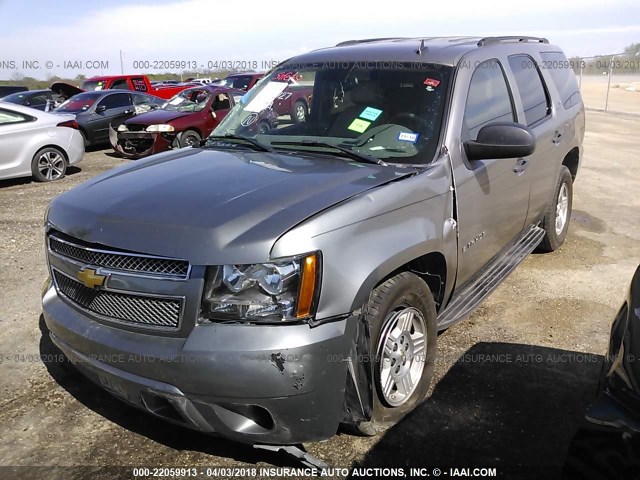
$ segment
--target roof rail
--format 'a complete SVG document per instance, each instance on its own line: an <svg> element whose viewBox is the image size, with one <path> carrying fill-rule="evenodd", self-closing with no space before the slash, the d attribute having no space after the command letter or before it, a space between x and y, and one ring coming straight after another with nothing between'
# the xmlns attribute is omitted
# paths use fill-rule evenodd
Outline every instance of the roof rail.
<svg viewBox="0 0 640 480"><path fill-rule="evenodd" d="M397 40L401 40L408 39L405 37L387 37L383 38L375 38L356 40L350 40L341 42L335 45L337 47L342 46L353 45L357 44L374 42L379 41Z"/></svg>
<svg viewBox="0 0 640 480"><path fill-rule="evenodd" d="M486 37L479 40L477 44L480 47L485 46L496 43L509 42L534 43L542 43L547 44L549 43L548 39L540 37L522 36L499 36L497 37Z"/></svg>

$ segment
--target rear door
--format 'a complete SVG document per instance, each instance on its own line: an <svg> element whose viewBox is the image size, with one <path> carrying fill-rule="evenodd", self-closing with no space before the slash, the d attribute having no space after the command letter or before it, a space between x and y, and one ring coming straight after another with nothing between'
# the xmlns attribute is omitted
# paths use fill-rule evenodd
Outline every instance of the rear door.
<svg viewBox="0 0 640 480"><path fill-rule="evenodd" d="M523 160L518 158L504 159L468 160L462 145L465 141L476 139L479 131L483 126L496 122L512 122L517 119L513 100L502 63L495 58L478 64L475 68L463 69L457 78L456 90L466 90L466 99L462 107L462 131L458 134L462 144L451 150L458 208L458 285L464 284L497 254L511 243L523 229L528 208L530 176L527 172L518 169Z"/></svg>
<svg viewBox="0 0 640 480"><path fill-rule="evenodd" d="M94 133L94 143L99 144L108 142L109 138L109 127L112 123L115 128L134 112L130 93L121 92L123 93L113 93L103 98L98 102L95 112L92 114L91 127ZM99 112L101 105L105 108L103 112Z"/></svg>
<svg viewBox="0 0 640 480"><path fill-rule="evenodd" d="M549 203L554 192L558 176L558 169L563 159L558 157L559 153L557 146L562 140L563 130L555 122L548 88L544 82L538 64L531 56L525 54L509 55L508 60L509 70L508 74L516 98L518 123L525 125L532 129L536 138L536 148L533 154L526 159L526 165L531 182L529 205L528 222L537 222L543 214L546 207Z"/></svg>
<svg viewBox="0 0 640 480"><path fill-rule="evenodd" d="M26 153L26 147L30 145L30 140L33 136L37 120L32 117L4 107L0 109L0 179L24 175L30 175L31 161L32 152Z"/></svg>

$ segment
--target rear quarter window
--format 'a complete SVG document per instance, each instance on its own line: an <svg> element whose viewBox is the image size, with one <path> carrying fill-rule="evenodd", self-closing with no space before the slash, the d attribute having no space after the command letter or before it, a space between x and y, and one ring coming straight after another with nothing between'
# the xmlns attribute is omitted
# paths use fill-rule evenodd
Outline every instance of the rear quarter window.
<svg viewBox="0 0 640 480"><path fill-rule="evenodd" d="M529 55L515 55L509 57L509 65L514 76L524 110L525 122L528 127L540 121L549 115L551 111L550 99L543 82L542 76L536 63Z"/></svg>
<svg viewBox="0 0 640 480"><path fill-rule="evenodd" d="M565 109L571 108L581 102L581 97L578 84L572 66L565 56L562 52L540 52L543 63L542 67L548 71L554 85L559 93L561 101Z"/></svg>

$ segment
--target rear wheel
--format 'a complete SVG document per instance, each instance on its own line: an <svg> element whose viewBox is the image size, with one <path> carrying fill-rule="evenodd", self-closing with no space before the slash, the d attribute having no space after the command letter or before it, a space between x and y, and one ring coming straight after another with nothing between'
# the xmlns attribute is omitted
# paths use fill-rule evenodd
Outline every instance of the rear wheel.
<svg viewBox="0 0 640 480"><path fill-rule="evenodd" d="M573 182L571 174L567 167L563 165L561 168L553 199L547 207L541 226L546 231L542 241L538 247L538 250L544 252L550 252L555 250L561 246L565 240L568 230L572 209L572 192Z"/></svg>
<svg viewBox="0 0 640 480"><path fill-rule="evenodd" d="M373 369L374 392L372 417L370 421L362 422L356 426L359 432L366 435L376 435L396 424L424 400L432 380L437 340L435 303L428 287L424 281L414 274L407 272L403 272L391 278L376 288L372 293L366 308L366 318L369 324L371 335L371 354L375 355Z"/></svg>
<svg viewBox="0 0 640 480"><path fill-rule="evenodd" d="M196 131L192 130L187 130L183 132L180 140L180 146L183 147L197 146L201 140L201 136Z"/></svg>
<svg viewBox="0 0 640 480"><path fill-rule="evenodd" d="M38 151L33 158L31 168L34 179L39 182L46 182L61 179L66 175L67 163L65 156L59 149L52 147L47 147Z"/></svg>

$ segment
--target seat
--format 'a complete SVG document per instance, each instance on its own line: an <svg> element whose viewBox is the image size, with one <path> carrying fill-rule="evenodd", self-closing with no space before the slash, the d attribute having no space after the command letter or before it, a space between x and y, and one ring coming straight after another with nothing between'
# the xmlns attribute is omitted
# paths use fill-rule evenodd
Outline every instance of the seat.
<svg viewBox="0 0 640 480"><path fill-rule="evenodd" d="M384 95L381 89L376 85L369 83L357 86L349 92L352 105L348 107L337 115L336 119L332 123L328 130L327 135L330 136L346 138L356 138L363 133L349 128L355 120L359 118L372 124L367 127L368 130L377 125L385 124L388 118L388 114ZM368 107L374 108L383 111L374 121L361 116L364 111Z"/></svg>

